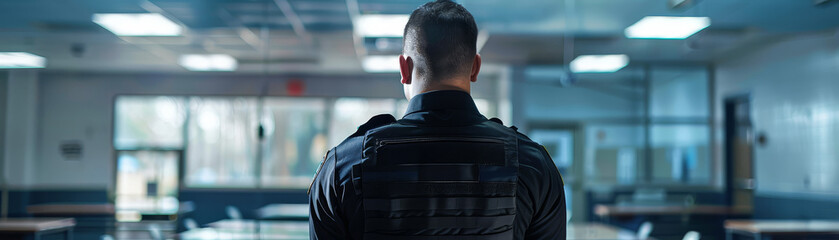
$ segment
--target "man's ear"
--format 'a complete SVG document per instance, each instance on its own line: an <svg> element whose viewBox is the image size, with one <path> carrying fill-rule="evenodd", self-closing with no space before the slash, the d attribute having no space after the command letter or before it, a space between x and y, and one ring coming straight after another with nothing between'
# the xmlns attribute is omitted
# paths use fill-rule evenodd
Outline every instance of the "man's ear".
<svg viewBox="0 0 839 240"><path fill-rule="evenodd" d="M413 66L413 61L411 57L407 57L403 55L399 55L399 61L401 77L401 83L404 84L411 84L412 80L412 75L414 64Z"/></svg>
<svg viewBox="0 0 839 240"><path fill-rule="evenodd" d="M477 77L480 71L481 65L481 59L480 54L476 54L475 59L474 59L470 75L470 80L471 82L475 82L477 81Z"/></svg>

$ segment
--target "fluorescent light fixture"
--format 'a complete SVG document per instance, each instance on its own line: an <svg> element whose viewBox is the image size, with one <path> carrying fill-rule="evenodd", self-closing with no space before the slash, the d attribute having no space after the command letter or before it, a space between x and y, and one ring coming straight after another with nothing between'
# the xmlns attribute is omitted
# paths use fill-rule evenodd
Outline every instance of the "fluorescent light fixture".
<svg viewBox="0 0 839 240"><path fill-rule="evenodd" d="M46 64L46 59L43 57L29 53L23 52L0 52L0 68L44 68Z"/></svg>
<svg viewBox="0 0 839 240"><path fill-rule="evenodd" d="M620 54L618 55L581 55L574 59L570 64L571 71L575 73L597 73L614 72L624 68L628 64L629 60L628 56Z"/></svg>
<svg viewBox="0 0 839 240"><path fill-rule="evenodd" d="M364 37L402 37L406 25L409 19L409 15L391 14L373 14L371 15L359 15L354 21L354 30L356 35Z"/></svg>
<svg viewBox="0 0 839 240"><path fill-rule="evenodd" d="M92 21L119 36L179 36L182 32L182 27L164 16L156 13L142 13L138 14L93 14Z"/></svg>
<svg viewBox="0 0 839 240"><path fill-rule="evenodd" d="M655 16L647 16L631 26L625 29L625 36L629 38L665 39L684 39L703 29L707 28L710 24L710 19L707 17L677 17Z"/></svg>
<svg viewBox="0 0 839 240"><path fill-rule="evenodd" d="M201 55L197 54L189 54L187 55L183 55L180 57L179 64L185 68L191 71L234 71L237 67L237 60L230 55L220 54Z"/></svg>
<svg viewBox="0 0 839 240"><path fill-rule="evenodd" d="M366 56L362 61L362 66L364 71L373 73L392 72L399 72L399 55L376 55L374 56Z"/></svg>

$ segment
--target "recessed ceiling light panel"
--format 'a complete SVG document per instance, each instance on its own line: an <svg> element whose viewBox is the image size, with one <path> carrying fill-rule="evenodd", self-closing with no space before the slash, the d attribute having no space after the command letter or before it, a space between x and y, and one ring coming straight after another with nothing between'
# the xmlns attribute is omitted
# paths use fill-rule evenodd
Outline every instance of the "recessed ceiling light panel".
<svg viewBox="0 0 839 240"><path fill-rule="evenodd" d="M229 55L221 54L199 55L201 54L190 54L186 55L182 55L179 60L179 64L188 70L193 71L232 71L236 70L238 64L236 59Z"/></svg>
<svg viewBox="0 0 839 240"><path fill-rule="evenodd" d="M581 55L574 59L570 64L571 71L575 73L602 73L615 72L623 68L628 65L629 59L627 55L620 54L616 55Z"/></svg>
<svg viewBox="0 0 839 240"><path fill-rule="evenodd" d="M164 16L156 13L142 13L138 14L93 14L92 21L119 36L179 36L182 32L182 27Z"/></svg>
<svg viewBox="0 0 839 240"><path fill-rule="evenodd" d="M40 56L25 52L0 52L0 68L6 69L27 68L44 68L46 65L46 59Z"/></svg>
<svg viewBox="0 0 839 240"><path fill-rule="evenodd" d="M711 22L708 17L677 17L655 16L647 16L631 26L625 29L625 36L629 38L664 39L684 39L710 26Z"/></svg>

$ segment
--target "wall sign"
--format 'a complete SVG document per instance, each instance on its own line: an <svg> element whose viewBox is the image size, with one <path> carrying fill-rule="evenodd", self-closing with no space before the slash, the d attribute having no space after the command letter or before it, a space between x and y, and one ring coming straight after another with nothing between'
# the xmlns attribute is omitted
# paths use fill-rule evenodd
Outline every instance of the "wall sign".
<svg viewBox="0 0 839 240"><path fill-rule="evenodd" d="M60 148L61 154L65 160L70 160L77 161L81 159L83 151L83 145L81 141L75 140L69 141L64 141L60 144Z"/></svg>

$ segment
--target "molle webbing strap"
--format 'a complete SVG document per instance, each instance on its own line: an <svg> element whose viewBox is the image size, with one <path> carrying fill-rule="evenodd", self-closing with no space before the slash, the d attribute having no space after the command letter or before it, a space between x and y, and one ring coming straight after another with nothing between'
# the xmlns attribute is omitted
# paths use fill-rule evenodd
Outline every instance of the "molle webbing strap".
<svg viewBox="0 0 839 240"><path fill-rule="evenodd" d="M394 141L381 140L379 144L384 146L377 149L376 154L378 159L386 159L386 161L376 164L382 166L406 165L415 164L459 164L492 165L501 166L505 165L505 160L503 143L478 143L467 140L458 141L453 138L440 138L442 139L431 141L420 141L423 139L417 139L417 142L406 144L393 144ZM407 151L414 154L405 154Z"/></svg>
<svg viewBox="0 0 839 240"><path fill-rule="evenodd" d="M443 229L452 228L477 228L496 229L503 228L513 222L515 215L507 215L505 216L471 217L408 217L392 219L390 218L370 218L366 219L365 226L365 231L381 231L385 232L410 230L414 229L423 230Z"/></svg>
<svg viewBox="0 0 839 240"><path fill-rule="evenodd" d="M363 191L364 198L380 198L419 197L461 196L467 195L473 195L489 197L515 196L516 188L515 183L504 182L498 183L489 182L485 183L390 183L382 183L364 182L365 189L377 189L374 191Z"/></svg>
<svg viewBox="0 0 839 240"><path fill-rule="evenodd" d="M484 209L489 210L515 208L515 197L484 198L464 197L453 197L451 198L408 198L386 199L364 199L365 209L371 211L393 211L416 210L441 209L451 210L464 209Z"/></svg>
<svg viewBox="0 0 839 240"><path fill-rule="evenodd" d="M364 240L509 240L513 239L513 231L505 231L500 233L495 234L477 235L441 235L431 235L409 236L402 236L382 234L372 233L364 233Z"/></svg>

